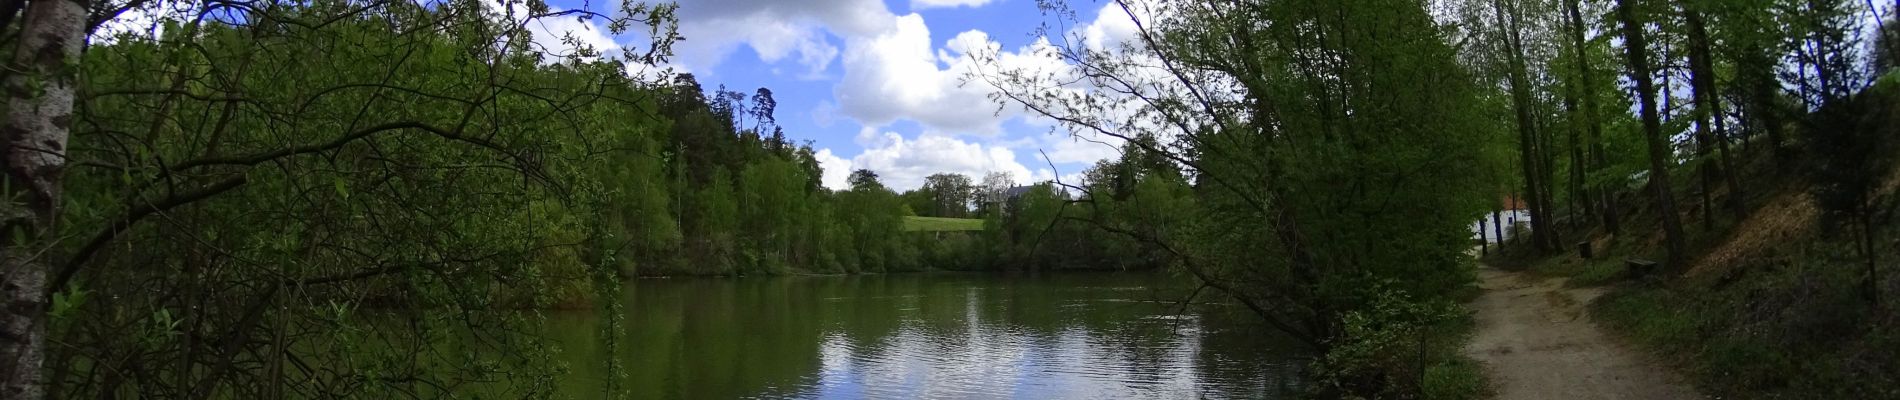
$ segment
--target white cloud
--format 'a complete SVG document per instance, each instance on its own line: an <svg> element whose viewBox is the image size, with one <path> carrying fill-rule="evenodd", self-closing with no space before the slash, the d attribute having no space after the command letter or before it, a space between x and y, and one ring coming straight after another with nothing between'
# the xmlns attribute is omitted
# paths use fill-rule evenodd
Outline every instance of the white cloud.
<svg viewBox="0 0 1900 400"><path fill-rule="evenodd" d="M808 68L803 78L824 78L836 59L845 72L834 88L838 111L869 126L880 127L901 119L914 120L942 133L994 135L999 123L1021 114L1007 108L999 116L998 105L987 98L989 87L981 82L964 83L964 78L976 66L969 54L997 55L1005 65L1035 62L1059 66L1061 62L1036 53L1048 49L1046 41L1011 53L994 51L1000 46L981 30L962 32L937 49L922 15L894 15L881 0L685 0L680 2L680 33L687 39L674 46L680 63L692 69L709 71L741 46L749 47L767 64L792 60ZM983 6L994 0L913 0L912 8Z"/></svg>
<svg viewBox="0 0 1900 400"><path fill-rule="evenodd" d="M1086 83L1074 83L1072 68L1055 54L1055 46L1044 39L1007 51L985 31L971 30L936 39L922 14L893 15L880 0L815 0L797 3L777 0L684 0L681 6L681 34L688 39L677 46L679 64L706 72L742 46L751 48L765 63L794 62L809 69L804 77L835 76L832 100L821 102L809 110L814 121L827 128L840 119L855 120L862 130L856 137L865 150L849 159L826 148L817 155L825 170L824 185L836 189L845 188L847 175L854 168L875 170L893 190L916 188L928 174L961 173L977 178L991 171L1007 172L1023 183L1052 179L1059 173L1045 166L1041 151L1065 173L1072 176L1096 161L1117 157L1119 141L1112 138L1074 139L1051 120L1041 119L1014 106L1001 107L989 97L995 88L980 79L970 80L973 73L996 69L1036 71L1078 92L1089 90ZM1069 33L1088 40L1087 46L1100 48L1137 39L1135 25L1113 4L1100 10L1095 20ZM912 0L911 9L985 6L994 0ZM1055 128L1053 132L1005 132L1004 122L1017 118L1032 126ZM921 134L911 137L885 131L897 121L913 121L922 126ZM1036 168L1032 170L1016 160L1018 154L1029 154ZM835 67L841 74L825 73Z"/></svg>
<svg viewBox="0 0 1900 400"><path fill-rule="evenodd" d="M654 65L650 65L635 61L627 61L625 65L626 72L632 77L651 82L660 82L669 81L680 74L691 74L693 70L676 62L671 62Z"/></svg>
<svg viewBox="0 0 1900 400"><path fill-rule="evenodd" d="M1113 2L1104 5L1098 12L1095 21L1076 29L1076 33L1082 37L1087 48L1093 50L1105 50L1138 40L1140 34L1139 27L1130 16L1131 12L1145 21L1152 21L1155 14L1153 5L1137 1L1128 3L1128 9L1124 10L1119 3Z"/></svg>
<svg viewBox="0 0 1900 400"><path fill-rule="evenodd" d="M593 20L580 20L570 17L544 17L525 22L532 36L533 50L555 57L563 57L577 54L577 50L583 46L601 54L606 54L610 51L618 49L619 45ZM515 16L520 19L523 14L518 10Z"/></svg>
<svg viewBox="0 0 1900 400"><path fill-rule="evenodd" d="M164 32L163 20L179 20L196 14L200 4L189 2L178 3L164 2L154 2L142 6L129 9L102 24L88 36L88 41L95 44L111 44L121 35L132 35L142 38L156 38Z"/></svg>
<svg viewBox="0 0 1900 400"><path fill-rule="evenodd" d="M818 150L814 157L819 163L823 171L821 181L825 187L835 190L844 190L849 189L848 176L855 169L852 161L837 156L828 148Z"/></svg>
<svg viewBox="0 0 1900 400"><path fill-rule="evenodd" d="M1059 177L1060 182L1065 185L1076 186L1082 186L1085 184L1084 179L1084 174L1080 171L1064 174ZM1067 189L1067 187L1065 186L1062 188Z"/></svg>
<svg viewBox="0 0 1900 400"><path fill-rule="evenodd" d="M993 0L911 0L910 7L918 10L931 8L980 7L991 2Z"/></svg>
<svg viewBox="0 0 1900 400"><path fill-rule="evenodd" d="M791 60L804 67L803 76L815 76L825 73L841 51L826 39L825 33L814 22L775 19L765 15L749 15L736 18L682 23L681 35L689 39L676 45L676 53L683 62L707 69L717 64L742 45L750 47L761 61L769 63Z"/></svg>
<svg viewBox="0 0 1900 400"><path fill-rule="evenodd" d="M1227 102L1239 89L1231 77L1187 68L1179 72L1188 76L1185 82L1142 46L1140 29L1130 14L1146 22L1174 15L1165 7L1148 0L1132 0L1101 5L1094 18L1056 38L1068 54L1087 52L1084 57L1100 57L1107 60L1094 64L1099 68L1083 78L1081 69L1062 58L1036 57L1053 51L1041 47L1054 47L1043 41L1013 53L999 53L994 46L987 49L996 57L995 67L1022 79L1006 83L1014 90L1025 91L1042 107L1058 115L1077 118L1082 122L1064 123L1034 114L1024 114L1023 123L1050 127L1056 138L1037 143L1054 163L1087 166L1099 161L1117 158L1125 141L1115 136L1151 135L1165 143L1179 136L1181 130L1205 124L1206 113L1173 111L1156 112L1157 105L1140 99L1190 98L1189 91Z"/></svg>
<svg viewBox="0 0 1900 400"><path fill-rule="evenodd" d="M1085 166L1107 159L1114 159L1120 155L1120 145L1125 142L1118 138L1098 135L1082 134L1078 136L1052 136L1043 149L1050 161L1060 164L1081 164Z"/></svg>
<svg viewBox="0 0 1900 400"><path fill-rule="evenodd" d="M845 75L834 91L842 111L867 126L882 127L898 120L913 120L937 132L991 136L1001 133L1001 122L1023 115L1018 107L1001 107L989 97L994 88L983 81L966 79L984 63L971 56L994 57L997 65L1006 68L1057 68L1062 62L1050 56L1048 42L1039 41L1012 52L999 51L1001 46L984 32L975 30L963 32L946 41L942 49L933 49L929 28L919 14L910 14L896 18L895 29L873 37L850 39L843 57Z"/></svg>
<svg viewBox="0 0 1900 400"><path fill-rule="evenodd" d="M841 36L862 36L888 30L892 15L880 0L810 0L796 1L774 0L681 0L680 14L682 23L705 23L709 26L718 26L737 29L750 29L732 24L760 16L781 21L807 21L821 26Z"/></svg>
<svg viewBox="0 0 1900 400"><path fill-rule="evenodd" d="M897 133L885 132L866 145L866 150L850 162L851 167L871 170L878 173L886 186L899 191L920 187L927 176L939 173L960 173L979 179L991 172L1002 172L1011 174L1019 184L1052 178L1054 173L1046 169L1033 171L1017 162L1015 152L1009 148L968 142L948 136L925 134L913 139L907 139ZM828 166L827 175L831 174Z"/></svg>
<svg viewBox="0 0 1900 400"><path fill-rule="evenodd" d="M842 37L869 35L888 30L893 16L879 0L815 0L794 2L777 0L687 0L681 1L679 34L688 39L675 45L676 56L692 68L710 70L741 46L750 47L763 62L772 63L789 60L805 67L800 77L813 78L822 76L841 52L828 38L827 31Z"/></svg>
<svg viewBox="0 0 1900 400"><path fill-rule="evenodd" d="M910 118L934 127L947 122L953 130L974 130L982 128L973 122L987 118L969 115L972 109L980 110L993 108L981 97L955 96L953 76L939 69L939 59L932 54L929 30L921 16L912 14L896 18L895 29L872 37L851 39L843 61L845 72L843 80L833 89L843 111L867 126L881 127L901 118Z"/></svg>
<svg viewBox="0 0 1900 400"><path fill-rule="evenodd" d="M608 55L621 47L598 22L600 18L582 18L575 15L553 16L537 16L525 0L492 0L481 2L493 17L508 24L516 24L527 30L530 36L527 50L544 55L543 62L557 62L569 56L579 55L579 49L584 47L599 55ZM553 14L570 11L550 6L544 13Z"/></svg>

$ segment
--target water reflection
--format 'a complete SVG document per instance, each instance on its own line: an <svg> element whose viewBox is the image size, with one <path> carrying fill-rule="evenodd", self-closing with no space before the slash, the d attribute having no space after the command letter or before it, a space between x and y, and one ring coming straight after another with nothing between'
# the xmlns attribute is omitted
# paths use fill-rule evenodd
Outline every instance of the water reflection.
<svg viewBox="0 0 1900 400"><path fill-rule="evenodd" d="M734 280L700 279L643 280L630 284L624 300L627 311L614 356L627 369L623 377L608 377L604 371L607 356L597 314L573 313L556 316L548 328L567 349L563 356L575 371L563 381L563 390L578 398L595 398L608 379L615 379L636 398L1024 398L1269 398L1289 386L1294 372L1290 344L1227 306L1188 307L1182 312L1164 301L1178 298L1171 281L1158 274L1066 274L1031 276L972 274L913 274L857 277L801 277Z"/></svg>

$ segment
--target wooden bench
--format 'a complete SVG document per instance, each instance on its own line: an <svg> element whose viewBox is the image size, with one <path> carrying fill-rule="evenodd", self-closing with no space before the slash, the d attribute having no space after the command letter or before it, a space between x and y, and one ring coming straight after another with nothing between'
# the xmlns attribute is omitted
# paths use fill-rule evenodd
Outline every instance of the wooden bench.
<svg viewBox="0 0 1900 400"><path fill-rule="evenodd" d="M1625 264L1630 278L1635 279L1646 277L1657 269L1658 263L1654 261L1634 258L1627 258Z"/></svg>

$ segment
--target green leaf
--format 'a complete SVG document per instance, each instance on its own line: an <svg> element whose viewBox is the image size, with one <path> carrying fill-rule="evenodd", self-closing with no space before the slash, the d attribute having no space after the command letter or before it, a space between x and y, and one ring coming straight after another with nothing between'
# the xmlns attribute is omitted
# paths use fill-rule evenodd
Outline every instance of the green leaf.
<svg viewBox="0 0 1900 400"><path fill-rule="evenodd" d="M346 184L343 179L339 177L340 178L333 178L333 187L338 195L347 200L350 196L350 192Z"/></svg>

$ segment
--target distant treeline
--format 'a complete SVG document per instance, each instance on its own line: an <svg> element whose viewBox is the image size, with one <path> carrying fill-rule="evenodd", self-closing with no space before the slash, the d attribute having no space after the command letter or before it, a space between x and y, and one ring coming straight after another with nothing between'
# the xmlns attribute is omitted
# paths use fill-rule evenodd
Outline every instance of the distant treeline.
<svg viewBox="0 0 1900 400"><path fill-rule="evenodd" d="M884 185L873 170L852 170L846 188L831 191L820 183L824 174L809 143L793 144L775 120L773 92L763 87L749 95L721 87L706 93L690 74L651 90L659 113L645 117L660 128L623 135L588 177L602 181L608 197L598 204L607 239L586 250L613 253L611 265L623 276L784 274L793 273L863 273L939 270L1136 269L1162 267L1170 258L1157 249L1120 235L1100 235L1102 227L1136 230L1160 229L1187 195L1187 183L1176 164L1153 157L1142 157L1133 145L1121 160L1105 160L1085 171L1082 182L1043 182L1019 187L1008 173L991 173L979 184L967 175L943 173L930 176L922 187L900 193ZM905 216L985 219L984 231L934 234L902 231ZM584 264L585 257L575 259L548 262Z"/></svg>

